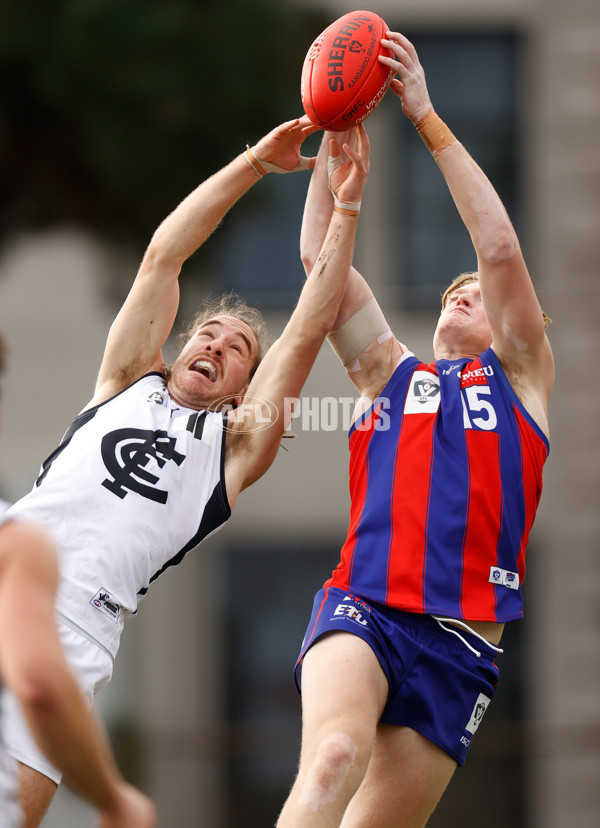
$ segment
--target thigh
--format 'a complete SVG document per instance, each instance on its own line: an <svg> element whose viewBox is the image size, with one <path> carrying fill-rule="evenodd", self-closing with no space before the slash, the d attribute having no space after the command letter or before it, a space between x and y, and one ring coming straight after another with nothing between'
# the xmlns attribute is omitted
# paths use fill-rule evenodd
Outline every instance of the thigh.
<svg viewBox="0 0 600 828"><path fill-rule="evenodd" d="M24 814L23 828L38 828L48 808L57 789L57 785L54 781L43 774L26 765L19 763L19 776L20 798Z"/></svg>
<svg viewBox="0 0 600 828"><path fill-rule="evenodd" d="M410 728L381 724L378 729L375 743L364 779L350 803L341 824L342 828L423 828L446 788L457 766L456 762L435 744Z"/></svg>
<svg viewBox="0 0 600 828"><path fill-rule="evenodd" d="M378 720L387 701L388 687L387 679L371 647L361 638L350 633L334 631L323 636L313 644L303 659L301 684L303 719L303 742L314 734L317 738L325 732L340 728L361 740L369 737L373 743Z"/></svg>
<svg viewBox="0 0 600 828"><path fill-rule="evenodd" d="M321 636L304 655L301 678L303 719L302 744L298 775L277 823L279 828L338 827L348 804L363 779L374 743L378 720L387 698L387 680L372 650L363 639L350 633L335 631Z"/></svg>

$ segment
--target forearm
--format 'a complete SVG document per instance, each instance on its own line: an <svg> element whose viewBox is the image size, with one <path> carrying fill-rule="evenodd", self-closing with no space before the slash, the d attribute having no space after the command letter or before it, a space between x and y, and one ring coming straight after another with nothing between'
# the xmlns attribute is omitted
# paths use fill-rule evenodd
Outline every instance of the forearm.
<svg viewBox="0 0 600 828"><path fill-rule="evenodd" d="M199 248L215 229L229 210L258 180L256 173L244 159L244 155L240 154L225 167L203 182L182 201L177 207L161 224L154 233L146 255L156 257L178 269Z"/></svg>
<svg viewBox="0 0 600 828"><path fill-rule="evenodd" d="M114 808L121 778L104 735L92 712L88 709L79 689L66 664L58 662L53 665L54 672L50 673L46 670L40 681L30 683L30 692L23 693L20 698L23 711L33 734L47 758L62 771L68 784L72 786L84 797L100 810L108 811Z"/></svg>
<svg viewBox="0 0 600 828"><path fill-rule="evenodd" d="M307 276L311 273L321 252L328 232L333 210L334 200L328 185L327 163L328 159L328 142L331 134L325 133L319 151L308 189L303 216L300 238L300 249L302 262ZM338 315L334 321L331 330L340 326L372 297L372 292L364 278L351 265L345 291L340 307ZM353 130L335 136L340 143L351 140Z"/></svg>
<svg viewBox="0 0 600 828"><path fill-rule="evenodd" d="M519 250L516 234L501 200L487 176L432 109L416 126L424 142L439 166L460 215L471 238L479 260L492 264L508 259Z"/></svg>
<svg viewBox="0 0 600 828"><path fill-rule="evenodd" d="M319 332L325 335L334 328L345 293L351 268L358 221L358 217L342 215L333 211L322 246L307 280L294 314L307 322L310 329L318 328Z"/></svg>
<svg viewBox="0 0 600 828"><path fill-rule="evenodd" d="M333 197L329 189L327 176L328 140L326 134L321 144L309 185L303 214L300 238L300 249L301 259L307 276L311 272L316 262L324 242L328 230L333 208Z"/></svg>

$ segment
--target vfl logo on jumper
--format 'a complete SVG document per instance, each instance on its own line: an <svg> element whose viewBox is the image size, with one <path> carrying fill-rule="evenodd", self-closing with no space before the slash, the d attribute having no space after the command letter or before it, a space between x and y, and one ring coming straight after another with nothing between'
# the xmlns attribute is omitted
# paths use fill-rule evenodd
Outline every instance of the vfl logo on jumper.
<svg viewBox="0 0 600 828"><path fill-rule="evenodd" d="M164 404L165 398L164 393L157 391L153 391L147 398L147 402L154 403L157 405L161 406Z"/></svg>
<svg viewBox="0 0 600 828"><path fill-rule="evenodd" d="M465 728L469 733L474 734L479 726L484 715L492 699L481 693L480 693L474 706L470 719Z"/></svg>
<svg viewBox="0 0 600 828"><path fill-rule="evenodd" d="M510 589L517 590L520 584L518 573L506 570L495 566L491 566L488 582L501 586L504 586Z"/></svg>
<svg viewBox="0 0 600 828"><path fill-rule="evenodd" d="M410 387L406 398L404 410L404 414L427 413L436 413L439 407L440 401L440 386L437 376L427 371L418 370L413 373Z"/></svg>
<svg viewBox="0 0 600 828"><path fill-rule="evenodd" d="M363 612L370 613L370 609L362 602L357 600L352 596L347 596L344 600L345 602L338 604L332 616L341 616L362 626L366 626L369 620L363 617ZM347 601L352 601L352 603L345 603Z"/></svg>
<svg viewBox="0 0 600 828"><path fill-rule="evenodd" d="M131 428L123 428L109 433L103 438L101 446L102 457L107 470L112 477L101 482L103 486L122 499L131 491L159 503L166 503L169 492L156 488L160 478L147 467L153 461L161 470L167 462L172 461L179 467L186 456L175 450L176 439L168 436L167 432L163 430L155 431Z"/></svg>
<svg viewBox="0 0 600 828"><path fill-rule="evenodd" d="M124 609L117 603L109 592L101 588L91 600L90 603L98 610L110 618L116 624Z"/></svg>

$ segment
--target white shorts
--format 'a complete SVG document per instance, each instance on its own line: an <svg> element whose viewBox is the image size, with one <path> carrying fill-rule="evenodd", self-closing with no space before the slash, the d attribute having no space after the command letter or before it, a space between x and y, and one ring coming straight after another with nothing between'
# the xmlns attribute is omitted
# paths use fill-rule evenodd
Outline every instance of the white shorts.
<svg viewBox="0 0 600 828"><path fill-rule="evenodd" d="M61 620L57 620L57 627L60 641L70 668L77 680L83 694L91 708L96 693L111 680L113 668L113 660L109 653L83 631L77 632ZM3 718L3 734L7 753L15 759L48 777L58 785L63 774L45 758L30 732L16 697L11 692L5 691Z"/></svg>
<svg viewBox="0 0 600 828"><path fill-rule="evenodd" d="M0 828L18 828L22 823L23 815L17 797L17 767L13 758L7 755L2 744L0 746Z"/></svg>

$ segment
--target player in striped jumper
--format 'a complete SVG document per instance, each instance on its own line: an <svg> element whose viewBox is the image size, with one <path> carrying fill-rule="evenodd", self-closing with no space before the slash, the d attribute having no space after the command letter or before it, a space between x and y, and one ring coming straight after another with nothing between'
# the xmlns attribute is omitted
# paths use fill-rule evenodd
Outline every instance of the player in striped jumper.
<svg viewBox="0 0 600 828"><path fill-rule="evenodd" d="M339 565L317 594L295 672L303 707L303 736L298 775L278 822L279 828L359 828L420 828L426 823L458 765L464 762L471 740L493 696L499 673L494 662L505 623L523 616L521 586L525 572L525 551L542 489L542 468L549 452L548 401L554 378L553 358L545 330L547 320L540 307L512 223L488 178L433 110L415 47L403 35L391 32L382 44L393 50L394 58L379 58L398 73L391 87L439 166L478 256L476 272L462 274L445 292L433 342L435 361L423 363L395 338L366 282L354 268L330 340L362 398L349 434L351 518ZM327 185L335 183L336 161L327 163L325 137L309 189L301 238L302 258L308 271L318 254L333 201Z"/></svg>

